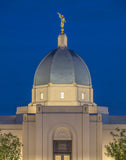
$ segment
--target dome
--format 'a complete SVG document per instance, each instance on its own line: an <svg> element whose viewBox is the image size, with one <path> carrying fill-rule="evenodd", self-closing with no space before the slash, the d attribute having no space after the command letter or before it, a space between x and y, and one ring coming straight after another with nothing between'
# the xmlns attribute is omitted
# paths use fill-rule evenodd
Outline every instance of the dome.
<svg viewBox="0 0 126 160"><path fill-rule="evenodd" d="M58 84L70 84L75 83L79 85L84 85L88 86L91 85L91 77L87 66L80 56L77 54L72 50L67 48L68 47L59 46L58 48L52 51L46 56L42 60L39 65L35 73L34 80L34 84L35 86L49 84L47 83Z"/></svg>

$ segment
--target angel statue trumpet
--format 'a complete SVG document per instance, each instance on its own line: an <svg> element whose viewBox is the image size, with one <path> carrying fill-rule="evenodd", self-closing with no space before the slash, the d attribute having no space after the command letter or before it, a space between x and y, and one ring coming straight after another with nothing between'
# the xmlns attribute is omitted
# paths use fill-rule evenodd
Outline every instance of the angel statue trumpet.
<svg viewBox="0 0 126 160"><path fill-rule="evenodd" d="M66 21L63 15L61 15L58 11L57 14L58 14L60 19L61 19L61 34L65 33L64 32L64 23L66 23Z"/></svg>

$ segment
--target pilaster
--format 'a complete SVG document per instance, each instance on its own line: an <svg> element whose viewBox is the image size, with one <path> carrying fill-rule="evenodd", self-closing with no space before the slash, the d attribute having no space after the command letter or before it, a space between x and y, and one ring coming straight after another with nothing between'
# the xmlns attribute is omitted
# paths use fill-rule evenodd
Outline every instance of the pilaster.
<svg viewBox="0 0 126 160"><path fill-rule="evenodd" d="M36 160L43 160L43 117L42 110L42 106L41 105L37 107L36 120Z"/></svg>
<svg viewBox="0 0 126 160"><path fill-rule="evenodd" d="M88 107L89 106L86 105L82 106L82 126L83 124L82 129L82 160L89 160L89 116Z"/></svg>
<svg viewBox="0 0 126 160"><path fill-rule="evenodd" d="M35 160L35 115L24 114L23 119L23 146L24 144L23 149L23 153L24 151L23 156L23 160Z"/></svg>
<svg viewBox="0 0 126 160"><path fill-rule="evenodd" d="M97 142L96 150L97 160L102 160L102 119L101 114L98 114L97 116L97 120L96 133L96 144Z"/></svg>

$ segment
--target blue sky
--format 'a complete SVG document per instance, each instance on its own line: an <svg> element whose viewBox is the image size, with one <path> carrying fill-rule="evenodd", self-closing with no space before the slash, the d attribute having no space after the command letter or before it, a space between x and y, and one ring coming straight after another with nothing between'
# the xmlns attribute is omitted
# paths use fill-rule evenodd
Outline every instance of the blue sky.
<svg viewBox="0 0 126 160"><path fill-rule="evenodd" d="M57 14L58 11L65 16L67 22L65 25L65 32L68 38L68 47L72 49L82 57L88 66L91 74L94 93L94 102L100 106L108 106L111 115L126 115L126 62L126 0L65 0L61 1L57 0L48 0L44 1L40 0L18 0L20 1L13 0L1 0L0 3L0 78L0 115L7 115L5 114L14 115L16 112L16 106L25 106L31 102L31 92L35 70L42 58L49 52L57 47L57 38L60 31L60 20Z"/></svg>

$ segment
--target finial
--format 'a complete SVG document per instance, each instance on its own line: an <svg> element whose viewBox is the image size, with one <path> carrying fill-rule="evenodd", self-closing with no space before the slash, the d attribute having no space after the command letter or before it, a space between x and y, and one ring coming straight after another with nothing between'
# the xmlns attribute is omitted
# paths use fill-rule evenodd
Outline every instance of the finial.
<svg viewBox="0 0 126 160"><path fill-rule="evenodd" d="M59 34L58 39L58 47L64 47L62 48L67 47L67 38L66 34Z"/></svg>
<svg viewBox="0 0 126 160"><path fill-rule="evenodd" d="M58 14L60 19L61 19L61 34L64 34L64 23L66 23L66 21L63 15L61 15L58 11L57 14Z"/></svg>

